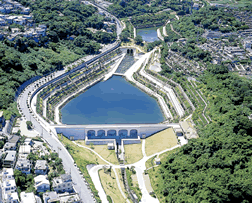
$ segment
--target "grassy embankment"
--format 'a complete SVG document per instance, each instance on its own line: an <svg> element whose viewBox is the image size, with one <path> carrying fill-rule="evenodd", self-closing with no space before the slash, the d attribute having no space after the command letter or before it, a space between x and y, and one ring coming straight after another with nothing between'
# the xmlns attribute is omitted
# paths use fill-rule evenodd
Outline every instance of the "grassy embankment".
<svg viewBox="0 0 252 203"><path fill-rule="evenodd" d="M147 138L146 137L145 149L146 155L149 156L153 154L157 153L169 148L176 146L178 142L175 134L172 128L168 128L153 135Z"/></svg>

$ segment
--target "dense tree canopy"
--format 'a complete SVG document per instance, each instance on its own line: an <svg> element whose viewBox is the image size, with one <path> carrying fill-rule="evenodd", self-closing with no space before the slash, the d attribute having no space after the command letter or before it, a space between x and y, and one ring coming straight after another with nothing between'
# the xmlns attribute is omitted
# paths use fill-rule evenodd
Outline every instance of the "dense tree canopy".
<svg viewBox="0 0 252 203"><path fill-rule="evenodd" d="M13 113L17 115L17 111L12 103L13 102L16 90L19 86L30 78L39 75L45 74L61 68L65 65L70 63L87 54L93 54L98 52L101 47L100 43L108 44L116 39L116 32L110 33L101 31L104 27L104 20L112 20L98 14L98 9L90 5L85 5L77 1L49 0L39 0L35 2L31 0L19 0L22 4L31 8L36 24L44 24L47 28L47 36L40 37L36 40L24 37L18 37L13 41L5 40L0 45L0 109L5 110L5 115ZM95 34L86 28L96 29ZM111 26L111 30L115 31L115 27ZM71 35L73 39L69 39Z"/></svg>
<svg viewBox="0 0 252 203"><path fill-rule="evenodd" d="M199 86L206 92L210 107L209 114L212 118L212 122L203 128L199 128L199 138L191 140L177 152L168 156L160 169L155 172L156 177L155 186L158 190L158 196L165 198L164 202L251 202L252 198L251 181L252 167L251 152L252 144L252 133L251 128L252 124L252 120L248 119L248 115L252 112L252 93L251 91L252 85L251 81L228 72L224 66L219 66L215 65L209 67L200 79L203 83Z"/></svg>

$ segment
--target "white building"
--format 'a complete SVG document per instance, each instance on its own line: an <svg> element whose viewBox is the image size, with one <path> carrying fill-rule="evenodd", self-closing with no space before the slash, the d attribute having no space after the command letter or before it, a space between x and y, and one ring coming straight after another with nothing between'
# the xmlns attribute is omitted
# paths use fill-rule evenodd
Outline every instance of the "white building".
<svg viewBox="0 0 252 203"><path fill-rule="evenodd" d="M12 192L14 193L9 193L4 195L3 197L4 201L4 203L19 203L19 199L18 194L17 192Z"/></svg>
<svg viewBox="0 0 252 203"><path fill-rule="evenodd" d="M54 178L53 181L52 188L53 186L54 191L59 192L73 192L73 188L71 175L67 174L64 174L59 177Z"/></svg>
<svg viewBox="0 0 252 203"><path fill-rule="evenodd" d="M47 174L48 170L48 165L46 160L37 160L34 168L35 172L35 174L40 175L38 174L43 175Z"/></svg>
<svg viewBox="0 0 252 203"><path fill-rule="evenodd" d="M3 181L1 186L2 190L2 195L5 196L7 194L16 192L16 184L14 179L10 179L9 181L8 179Z"/></svg>
<svg viewBox="0 0 252 203"><path fill-rule="evenodd" d="M31 146L29 145L21 145L19 149L19 153L22 154L30 154L31 150Z"/></svg>
<svg viewBox="0 0 252 203"><path fill-rule="evenodd" d="M14 173L12 168L3 168L2 173L2 181L7 180L14 180Z"/></svg>
<svg viewBox="0 0 252 203"><path fill-rule="evenodd" d="M22 192L20 193L21 203L40 203L41 201L41 199L37 196L35 196L33 192L28 193L24 192Z"/></svg>
<svg viewBox="0 0 252 203"><path fill-rule="evenodd" d="M31 166L30 160L26 159L24 160L18 160L16 164L15 169L19 170L20 171L25 174L30 174Z"/></svg>
<svg viewBox="0 0 252 203"><path fill-rule="evenodd" d="M50 183L48 179L47 175L38 175L40 176L36 176L34 179L35 185L34 185L38 193L39 192L47 192L45 191L50 190Z"/></svg>

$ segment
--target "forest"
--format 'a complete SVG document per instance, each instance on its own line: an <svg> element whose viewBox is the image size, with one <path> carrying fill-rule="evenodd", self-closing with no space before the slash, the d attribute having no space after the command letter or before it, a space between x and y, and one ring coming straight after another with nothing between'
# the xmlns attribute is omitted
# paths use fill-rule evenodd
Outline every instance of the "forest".
<svg viewBox="0 0 252 203"><path fill-rule="evenodd" d="M113 4L109 6L108 10L115 15L120 18L124 18L125 17L142 15L147 13L151 13L153 14L163 10L169 8L175 11L181 11L185 10L189 11L189 8L190 2L177 0L162 1L158 0L151 1L145 0L134 0L122 1L124 0L119 1L113 0L109 1L114 3Z"/></svg>
<svg viewBox="0 0 252 203"><path fill-rule="evenodd" d="M184 37L190 38L197 37L197 35L201 36L204 32L204 29L207 29L215 31L220 31L224 33L229 32L233 32L239 30L246 29L249 27L243 22L241 22L236 19L233 15L231 11L223 8L211 7L204 7L199 10L200 11L195 11L189 16L183 16L180 21L174 21L172 22L174 29L178 32Z"/></svg>
<svg viewBox="0 0 252 203"><path fill-rule="evenodd" d="M165 23L169 17L169 12L160 12L162 13L152 14L144 14L146 15L136 16L132 17L131 21L135 28L136 26L136 28L148 26L161 25L165 24Z"/></svg>
<svg viewBox="0 0 252 203"><path fill-rule="evenodd" d="M201 83L198 85L208 100L210 108L209 112L212 122L204 127L197 126L198 130L199 138L190 140L188 144L183 146L176 152L167 156L159 169L152 172L153 184L157 197L163 201L160 202L251 202L252 198L251 184L252 164L251 156L252 138L252 133L251 128L252 124L252 120L248 118L252 111L252 84L251 80L241 77L233 73L229 73L227 68L222 65L210 65L206 71L201 75L199 79Z"/></svg>
<svg viewBox="0 0 252 203"><path fill-rule="evenodd" d="M36 41L30 38L17 38L13 41L8 41L6 38L0 45L0 109L4 110L4 114L8 119L11 114L17 114L17 111L13 102L16 90L23 82L37 75L42 75L57 70L62 69L62 67L88 54L97 53L101 47L100 43L106 44L116 40L116 32L110 33L100 31L104 26L105 17L98 14L97 9L89 5L80 4L79 1L47 0L39 0L35 2L30 0L19 0L22 4L31 8L36 25L43 24L47 26L47 36L41 37ZM86 28L94 28L98 30L94 33ZM75 36L72 40L68 39L71 35Z"/></svg>

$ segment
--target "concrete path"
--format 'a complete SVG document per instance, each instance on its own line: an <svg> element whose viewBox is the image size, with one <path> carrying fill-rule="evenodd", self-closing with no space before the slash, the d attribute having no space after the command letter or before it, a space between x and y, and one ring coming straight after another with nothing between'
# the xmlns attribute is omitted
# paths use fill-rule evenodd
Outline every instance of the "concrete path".
<svg viewBox="0 0 252 203"><path fill-rule="evenodd" d="M166 25L164 26L163 27L163 32L164 36L168 36L167 33L166 29Z"/></svg>
<svg viewBox="0 0 252 203"><path fill-rule="evenodd" d="M146 188L144 178L143 176L143 172L141 168L135 167L137 178L142 195L142 199L141 199L140 203L159 203L159 200L156 198L155 198L150 195L149 194Z"/></svg>
<svg viewBox="0 0 252 203"><path fill-rule="evenodd" d="M20 127L21 135L24 135L28 137L35 137L40 135L39 132L33 129L34 130L28 130L27 128L26 121L23 117L20 123Z"/></svg>
<svg viewBox="0 0 252 203"><path fill-rule="evenodd" d="M90 170L90 168L88 168L88 171L94 184L96 189L98 190L98 194L102 202L103 203L109 203L107 199L107 196L102 186L99 175L98 171L103 168L103 165L95 165L97 166L93 166Z"/></svg>
<svg viewBox="0 0 252 203"><path fill-rule="evenodd" d="M162 35L160 31L160 28L158 28L157 31L157 35L160 40L164 41L164 37Z"/></svg>

